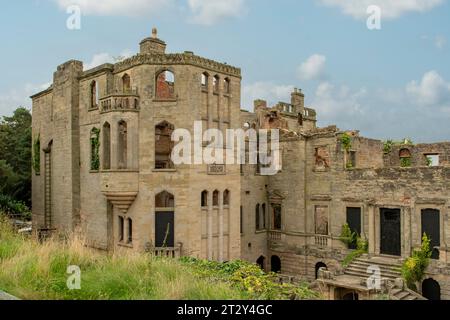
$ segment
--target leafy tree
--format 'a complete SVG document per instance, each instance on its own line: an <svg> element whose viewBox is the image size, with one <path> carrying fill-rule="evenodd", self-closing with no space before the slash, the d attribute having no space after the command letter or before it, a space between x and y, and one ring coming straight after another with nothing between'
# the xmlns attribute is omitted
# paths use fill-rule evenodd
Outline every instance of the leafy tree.
<svg viewBox="0 0 450 320"><path fill-rule="evenodd" d="M0 123L0 193L7 195L16 200L22 201L28 205L31 204L31 153L32 146L31 131L31 121L32 119L30 111L22 107L20 107L14 111L12 116L4 116Z"/></svg>

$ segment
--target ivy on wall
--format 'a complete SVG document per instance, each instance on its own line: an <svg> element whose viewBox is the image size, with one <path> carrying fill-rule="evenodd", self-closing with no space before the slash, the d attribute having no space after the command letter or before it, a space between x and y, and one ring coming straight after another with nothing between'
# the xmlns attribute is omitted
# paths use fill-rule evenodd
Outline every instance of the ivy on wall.
<svg viewBox="0 0 450 320"><path fill-rule="evenodd" d="M91 170L94 171L98 171L100 168L100 159L99 155L100 141L100 129L94 127L91 131Z"/></svg>
<svg viewBox="0 0 450 320"><path fill-rule="evenodd" d="M40 148L41 150L40 143L40 136L39 134L33 143L33 157L32 161L33 167L34 170L36 175L39 175L40 173Z"/></svg>

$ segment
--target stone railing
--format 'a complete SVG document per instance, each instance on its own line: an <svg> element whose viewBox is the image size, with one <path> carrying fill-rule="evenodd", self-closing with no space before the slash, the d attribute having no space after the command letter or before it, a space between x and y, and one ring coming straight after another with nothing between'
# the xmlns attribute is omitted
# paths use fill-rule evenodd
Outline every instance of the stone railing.
<svg viewBox="0 0 450 320"><path fill-rule="evenodd" d="M107 95L103 97L99 100L100 110L102 113L116 111L139 111L140 107L140 99L137 90L132 90L122 93L116 93Z"/></svg>
<svg viewBox="0 0 450 320"><path fill-rule="evenodd" d="M281 239L281 235L283 234L279 231L270 231L269 230L268 235L269 240L274 241L280 241Z"/></svg>
<svg viewBox="0 0 450 320"><path fill-rule="evenodd" d="M179 258L182 256L181 253L182 246L180 243L178 246L174 247L165 247L155 248L152 250L154 255L155 256L160 257L175 258Z"/></svg>
<svg viewBox="0 0 450 320"><path fill-rule="evenodd" d="M316 246L323 247L328 247L328 236L316 235L314 238L314 243Z"/></svg>

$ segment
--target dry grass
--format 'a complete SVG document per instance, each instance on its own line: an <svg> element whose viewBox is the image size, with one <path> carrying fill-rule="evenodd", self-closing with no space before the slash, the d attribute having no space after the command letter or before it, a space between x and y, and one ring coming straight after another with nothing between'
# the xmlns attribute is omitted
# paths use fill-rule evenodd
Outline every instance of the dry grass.
<svg viewBox="0 0 450 320"><path fill-rule="evenodd" d="M200 277L189 268L174 260L157 259L146 254L134 253L123 251L108 255L86 248L85 243L82 238L71 236L64 241L52 239L41 244L32 239L25 238L15 234L9 225L3 219L0 223L0 289L23 299L44 299L119 300L174 299L178 300L187 299L201 300L214 299L243 299L246 295L224 282L219 282L206 278ZM71 265L79 266L81 270L81 290L69 290L66 283L69 276L66 268Z"/></svg>

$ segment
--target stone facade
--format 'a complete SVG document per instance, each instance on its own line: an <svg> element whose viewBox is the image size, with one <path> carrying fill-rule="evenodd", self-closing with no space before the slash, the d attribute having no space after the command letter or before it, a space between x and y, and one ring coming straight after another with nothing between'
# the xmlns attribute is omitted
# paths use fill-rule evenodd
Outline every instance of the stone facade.
<svg viewBox="0 0 450 320"><path fill-rule="evenodd" d="M438 213L437 244L438 258L433 260L426 276L439 282L442 298L450 299L449 211L450 207L450 143L410 145L396 145L386 151L381 141L361 137L357 131L343 132L334 126L318 129L315 110L304 106L304 94L296 88L290 102L268 107L264 100L254 101L254 112L240 110L241 69L196 56L192 52L165 54L166 44L158 38L155 29L153 35L141 42L141 53L115 64L105 64L90 70L84 70L81 61L69 61L57 67L52 87L33 96L33 140L40 139L41 149L40 172L33 173L33 222L36 230L81 230L93 247L104 249L154 250L158 254L185 255L222 261L241 258L259 264L267 270L279 271L284 275L314 281L320 266L337 273L342 271L341 262L350 251L339 239L343 225L348 222L349 212L356 213L357 231L369 241L369 256L389 255L400 261L408 257L414 248L419 247L427 212ZM173 145L168 138L175 128L185 128L193 134L193 121L201 121L204 129L280 129L282 169L274 176L261 176L259 165L173 165L169 152ZM398 247L386 248L385 238L392 235L384 230L389 212L398 213ZM351 146L344 146L341 141L344 134L350 138Z"/></svg>

